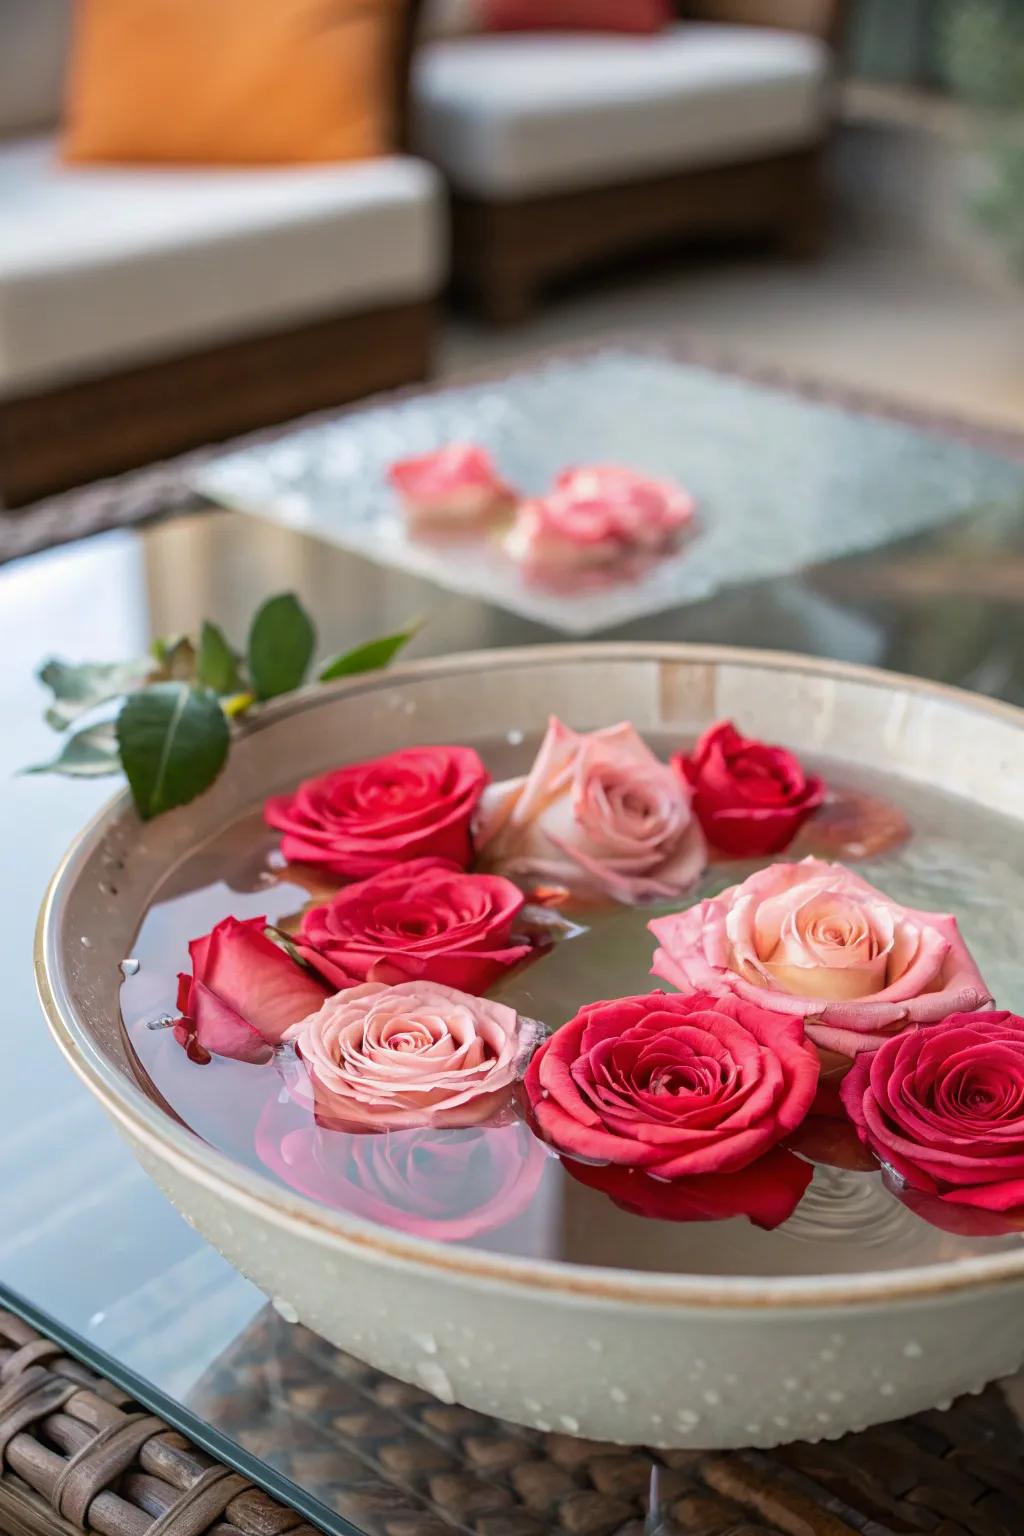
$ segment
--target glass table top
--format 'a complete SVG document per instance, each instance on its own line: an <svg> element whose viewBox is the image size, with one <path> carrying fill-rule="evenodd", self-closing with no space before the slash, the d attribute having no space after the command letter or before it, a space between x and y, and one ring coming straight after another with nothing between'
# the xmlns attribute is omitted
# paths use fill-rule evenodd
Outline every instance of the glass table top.
<svg viewBox="0 0 1024 1536"><path fill-rule="evenodd" d="M140 654L154 634L193 629L208 615L239 636L253 608L268 593L292 587L314 613L325 655L422 614L429 620L410 651L414 656L554 639L542 626L438 589L410 575L387 572L306 535L238 515L204 512L134 531L110 533L0 569L2 836L5 878L0 886L0 919L7 975L5 1068L0 1088L0 1288L36 1322L94 1361L198 1441L330 1530L388 1536L483 1527L472 1513L481 1501L452 1452L452 1435L470 1435L480 1461L475 1475L483 1487L511 1434L521 1453L529 1435L440 1404L347 1360L269 1310L266 1300L188 1227L144 1175L101 1112L61 1061L40 1019L29 964L35 915L49 875L73 835L111 792L111 783L17 776L17 770L52 753L52 737L41 721L44 697L31 673L47 655L110 660ZM893 668L1024 703L1024 489L1020 498L878 550L746 588L609 632L607 637L732 643L797 651Z"/></svg>

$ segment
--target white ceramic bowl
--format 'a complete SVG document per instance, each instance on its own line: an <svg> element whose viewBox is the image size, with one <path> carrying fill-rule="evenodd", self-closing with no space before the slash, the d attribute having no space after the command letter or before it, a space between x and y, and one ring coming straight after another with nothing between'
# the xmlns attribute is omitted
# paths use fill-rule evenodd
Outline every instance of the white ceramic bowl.
<svg viewBox="0 0 1024 1536"><path fill-rule="evenodd" d="M538 734L553 711L583 730L630 717L640 730L691 735L723 715L738 718L749 732L862 766L879 764L910 783L926 783L1024 821L1024 713L973 696L882 673L789 656L674 645L607 644L534 648L441 659L293 697L267 709L238 742L222 779L195 803L143 828L122 793L82 835L54 878L41 917L36 960L40 996L54 1034L73 1067L104 1105L151 1176L210 1242L277 1302L279 1310L379 1368L469 1406L524 1423L615 1441L713 1448L818 1438L923 1409L1020 1367L1024 1353L1024 1248L885 1272L775 1278L670 1275L525 1260L408 1237L317 1206L212 1150L145 1096L132 1075L118 1020L119 967L150 897L169 869L227 821L303 776L409 743L498 735L510 725ZM111 862L124 864L109 891Z"/></svg>

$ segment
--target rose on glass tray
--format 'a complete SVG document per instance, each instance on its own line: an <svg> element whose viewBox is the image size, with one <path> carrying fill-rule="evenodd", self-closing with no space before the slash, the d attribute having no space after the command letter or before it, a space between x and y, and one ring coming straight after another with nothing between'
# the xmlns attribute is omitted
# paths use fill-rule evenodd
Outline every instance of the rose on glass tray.
<svg viewBox="0 0 1024 1536"><path fill-rule="evenodd" d="M422 455L397 461L388 470L388 481L398 494L413 530L454 531L485 527L509 515L519 500L517 493L502 479L490 454L479 445L456 443Z"/></svg>
<svg viewBox="0 0 1024 1536"><path fill-rule="evenodd" d="M739 1217L773 1230L795 1212L820 1162L858 1173L881 1170L904 1202L941 1226L953 1205L1013 1224L1024 1219L1024 1024L999 1012L953 916L906 907L839 862L776 859L715 896L684 904L710 858L775 858L847 792L828 787L786 749L744 736L725 720L664 763L629 722L581 734L554 717L526 774L493 785L476 750L455 744L412 747L322 774L263 807L290 872L310 866L336 887L295 916L292 932L229 916L190 946L192 973L181 977L174 1037L196 1067L217 1058L266 1071L280 1085L256 1132L258 1159L299 1191L408 1229L456 1235L491 1230L525 1211L548 1163L629 1212L661 1222L717 1221ZM678 991L580 1000L572 1019L554 1031L487 993L576 931L568 916L656 902L674 907L651 918L650 971ZM480 1182L480 1199L453 1192L471 1162ZM563 908L540 927L529 896ZM521 1158L522 1184L511 1179L507 1158Z"/></svg>
<svg viewBox="0 0 1024 1536"><path fill-rule="evenodd" d="M624 560L653 559L676 548L684 531L694 523L695 503L690 494L673 484L612 464L568 469L560 475L550 493L523 502L503 542L505 551L529 572L538 574L598 570L622 565Z"/></svg>

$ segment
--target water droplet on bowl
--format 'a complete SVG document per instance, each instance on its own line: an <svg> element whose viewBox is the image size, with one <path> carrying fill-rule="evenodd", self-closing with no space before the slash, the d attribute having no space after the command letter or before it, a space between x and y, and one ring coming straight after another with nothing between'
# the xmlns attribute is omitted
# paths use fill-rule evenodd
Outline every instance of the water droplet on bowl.
<svg viewBox="0 0 1024 1536"><path fill-rule="evenodd" d="M564 1414L559 1416L559 1422L567 1432L574 1435L578 1434L580 1427L579 1421L573 1416Z"/></svg>
<svg viewBox="0 0 1024 1536"><path fill-rule="evenodd" d="M86 936L80 936L80 942L83 947L88 949L92 947L92 940Z"/></svg>
<svg viewBox="0 0 1024 1536"><path fill-rule="evenodd" d="M275 1297L272 1301L273 1308L286 1323L297 1324L299 1319L297 1310L292 1304L283 1298Z"/></svg>
<svg viewBox="0 0 1024 1536"><path fill-rule="evenodd" d="M453 1388L445 1370L436 1360L426 1360L418 1362L416 1370L417 1379L423 1387L442 1401L450 1404L455 1400Z"/></svg>
<svg viewBox="0 0 1024 1536"><path fill-rule="evenodd" d="M903 1355L907 1358L914 1359L923 1357L924 1351L922 1346L916 1341L908 1341L903 1348Z"/></svg>
<svg viewBox="0 0 1024 1536"><path fill-rule="evenodd" d="M121 960L120 966L123 974L126 978L137 975L141 967L141 963L137 958L132 957Z"/></svg>
<svg viewBox="0 0 1024 1536"><path fill-rule="evenodd" d="M427 1333L423 1334L413 1334L413 1341L427 1354L436 1354L438 1347L437 1342L432 1334Z"/></svg>
<svg viewBox="0 0 1024 1536"><path fill-rule="evenodd" d="M628 1402L628 1395L624 1389L618 1386L613 1386L610 1390L609 1395L612 1401L621 1404Z"/></svg>
<svg viewBox="0 0 1024 1536"><path fill-rule="evenodd" d="M509 745L516 746L521 745L525 738L524 731L514 728L507 731L506 735L506 739Z"/></svg>

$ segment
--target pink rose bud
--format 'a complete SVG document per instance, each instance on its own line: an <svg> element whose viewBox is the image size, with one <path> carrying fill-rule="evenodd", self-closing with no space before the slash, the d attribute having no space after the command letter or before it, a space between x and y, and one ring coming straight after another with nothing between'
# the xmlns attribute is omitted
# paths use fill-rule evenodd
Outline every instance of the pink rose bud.
<svg viewBox="0 0 1024 1536"><path fill-rule="evenodd" d="M481 447L470 444L454 444L430 453L396 462L388 472L389 481L400 497L407 515L414 524L456 528L484 524L509 513L518 499L515 492L502 480L490 455Z"/></svg>
<svg viewBox="0 0 1024 1536"><path fill-rule="evenodd" d="M842 865L807 858L799 863L778 863L686 911L655 919L648 925L659 942L651 972L687 992L698 989L720 996L733 994L777 1014L805 1018L808 1036L821 1047L848 1056L877 1049L882 1039L911 1023L933 1024L951 1013L982 1008L992 999L952 916L924 912L902 906Z"/></svg>
<svg viewBox="0 0 1024 1536"><path fill-rule="evenodd" d="M553 717L529 775L489 787L481 801L474 833L482 861L528 887L557 885L584 899L607 898L628 902L676 897L696 881L706 864L704 840L691 808L689 790L672 769L658 760L628 722L581 736Z"/></svg>
<svg viewBox="0 0 1024 1536"><path fill-rule="evenodd" d="M175 1037L195 1061L207 1062L212 1054L256 1064L268 1062L289 1028L320 1008L329 990L267 936L265 916L242 921L230 916L218 923L210 933L189 943L192 975L179 974L178 1006L181 1017L174 1027Z"/></svg>

